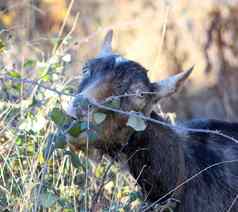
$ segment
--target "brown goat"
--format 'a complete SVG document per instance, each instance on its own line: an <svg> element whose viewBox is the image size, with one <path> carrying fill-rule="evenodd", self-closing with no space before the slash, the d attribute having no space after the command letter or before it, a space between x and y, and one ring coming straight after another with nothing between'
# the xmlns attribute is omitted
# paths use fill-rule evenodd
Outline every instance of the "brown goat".
<svg viewBox="0 0 238 212"><path fill-rule="evenodd" d="M139 132L127 125L128 116L116 112L105 110L106 118L98 127L96 142L90 142L89 147L99 149L105 153L113 155L121 151L126 154L131 174L137 179L147 200L155 203L170 202L174 198L177 202L174 206L175 211L184 212L205 212L238 211L238 205L235 201L238 194L238 144L220 135L212 133L191 131L187 128L219 131L234 138L238 138L238 124L214 120L194 120L181 124L179 128L147 121L146 129ZM95 58L88 61L83 68L84 75L79 87L77 99L99 104L112 96L120 96L120 110L129 112L136 111L155 120L167 123L164 119L153 111L153 107L162 98L167 97L176 92L191 73L191 69L157 83L151 83L147 76L146 71L140 64L126 59L119 55L112 52L111 44L113 31L109 31L104 40L100 54ZM73 99L68 110L68 114L76 118L87 118L87 111L81 107L78 109ZM79 137L79 144L83 146L86 141ZM102 112L102 108L94 109Z"/></svg>

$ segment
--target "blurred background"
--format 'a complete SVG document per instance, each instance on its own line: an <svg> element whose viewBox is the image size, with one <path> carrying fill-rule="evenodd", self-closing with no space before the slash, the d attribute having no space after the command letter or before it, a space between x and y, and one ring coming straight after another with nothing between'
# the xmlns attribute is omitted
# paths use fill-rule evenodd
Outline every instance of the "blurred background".
<svg viewBox="0 0 238 212"><path fill-rule="evenodd" d="M205 1L191 0L53 0L0 0L0 211L48 211L62 211L67 212L86 211L90 208L94 211L139 211L146 205L135 180L130 176L125 167L104 156L97 163L91 162L83 152L76 153L66 145L66 136L58 134L56 121L65 123L62 108L63 96L44 88L39 84L65 92L73 92L79 83L81 76L81 67L86 60L96 55L107 29L114 29L113 47L115 51L130 59L134 60L145 66L152 81L160 80L194 66L194 71L184 87L179 93L161 102L162 111L171 113L171 119L176 113L177 121L193 118L214 118L238 122L238 0L209 0Z"/></svg>
<svg viewBox="0 0 238 212"><path fill-rule="evenodd" d="M14 0L0 0L0 35L8 47L8 55L1 55L1 65L12 65L12 58L14 58L14 65L19 65L25 57L49 57L53 51L55 39L70 34L70 45L67 49L72 57L72 63L67 67L66 76L79 76L81 64L87 59L95 55L95 51L99 48L102 37L109 28L113 28L115 32L113 44L114 49L130 59L138 61L148 69L151 80L159 80L195 65L194 71L184 90L169 100L163 100L162 109L166 112L176 112L178 119L197 117L203 117L218 118L233 121L238 119L238 98L237 91L238 85L237 81L238 73L238 0L209 0L205 1L191 0L139 0L73 0L24 0L20 1Z"/></svg>

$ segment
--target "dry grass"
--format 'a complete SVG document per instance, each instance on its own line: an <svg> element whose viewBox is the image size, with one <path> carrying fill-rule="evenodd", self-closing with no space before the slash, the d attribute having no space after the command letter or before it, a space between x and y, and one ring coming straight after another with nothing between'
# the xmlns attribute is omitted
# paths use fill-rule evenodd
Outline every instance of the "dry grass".
<svg viewBox="0 0 238 212"><path fill-rule="evenodd" d="M0 47L1 55L0 62L1 74L12 74L17 77L36 79L51 87L68 92L80 81L80 67L85 60L95 54L100 39L108 28L113 28L115 32L114 46L117 51L122 53L128 58L138 61L150 70L149 74L153 80L161 79L170 74L178 72L182 69L195 64L195 71L187 87L182 94L163 104L168 111L176 112L178 119L205 116L237 121L237 70L238 66L237 57L237 37L238 9L235 4L215 4L210 1L200 4L196 1L183 1L165 4L164 1L105 1L51 1L41 0L38 6L34 1L26 0L16 5L13 0L0 1L0 6L5 5L0 17ZM110 164L108 158L104 158L100 163L87 162L87 157L80 152L79 160L88 166L87 175L82 167L74 168L68 155L62 150L57 150L50 161L45 161L41 152L45 147L48 134L54 132L55 128L49 119L48 114L55 105L61 106L62 98L52 92L44 90L36 85L16 83L1 80L0 125L0 210L19 211L37 211L42 205L41 199L49 198L50 211L76 211L91 207L92 200L100 188L106 167ZM93 206L95 211L102 208L113 211L118 210L139 209L141 200L140 194L135 186L136 182L130 178L128 173L121 173L117 164L113 164L104 181L108 182L103 186L98 203ZM67 60L68 55L72 55L71 61ZM57 202L51 205L50 200ZM212 24L216 19L216 25Z"/></svg>

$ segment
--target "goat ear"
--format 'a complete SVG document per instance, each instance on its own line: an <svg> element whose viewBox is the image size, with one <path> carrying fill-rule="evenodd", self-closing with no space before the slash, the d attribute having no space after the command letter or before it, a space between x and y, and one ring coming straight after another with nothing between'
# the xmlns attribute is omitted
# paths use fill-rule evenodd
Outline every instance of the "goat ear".
<svg viewBox="0 0 238 212"><path fill-rule="evenodd" d="M154 88L154 92L157 92L156 98L159 100L160 99L164 97L165 97L169 96L173 94L179 90L179 88L183 85L185 80L188 78L191 73L193 69L193 65L189 70L183 72L176 75L170 77L164 80L157 82L153 83Z"/></svg>
<svg viewBox="0 0 238 212"><path fill-rule="evenodd" d="M103 41L99 55L100 57L104 57L103 56L112 54L112 41L113 35L113 31L112 29L108 31L104 38L104 41Z"/></svg>

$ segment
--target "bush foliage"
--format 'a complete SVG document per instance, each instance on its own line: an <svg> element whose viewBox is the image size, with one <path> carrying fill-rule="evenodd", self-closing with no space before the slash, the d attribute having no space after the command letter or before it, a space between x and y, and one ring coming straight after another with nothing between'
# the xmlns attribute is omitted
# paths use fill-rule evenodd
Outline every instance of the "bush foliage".
<svg viewBox="0 0 238 212"><path fill-rule="evenodd" d="M89 160L88 157L81 152L75 152L68 144L66 134L76 138L80 134L87 130L87 123L72 120L62 111L62 104L64 96L72 94L72 88L66 83L64 83L64 70L70 62L68 52L66 55L62 50L57 50L55 54L45 60L30 58L25 59L20 71L13 68L1 67L1 83L2 89L0 93L1 98L0 105L1 123L0 174L0 209L8 211L17 210L33 210L37 211L44 208L50 208L57 211L61 210L66 211L83 211L90 208L96 210L101 209L105 211L110 210L116 210L120 211L131 210L135 210L140 207L141 197L139 190L135 187L136 183L133 179L128 178L128 173L119 172L118 164L113 163L107 158L103 157L101 161L96 163ZM35 73L35 80L27 80L21 75L27 70ZM96 113L94 116L95 123L100 124L105 118L103 114ZM2 54L7 54L7 45L2 40ZM89 139L93 139L93 135L90 131Z"/></svg>
<svg viewBox="0 0 238 212"><path fill-rule="evenodd" d="M128 1L107 1L93 0L89 1L67 0L44 0L8 1L0 0L0 148L0 211L34 211L51 209L53 211L84 211L90 208L95 211L136 211L143 207L141 194L134 179L116 163L104 156L96 162L90 161L84 153L75 151L69 144L66 134L73 138L86 131L87 125L82 122L73 122L61 112L68 95L72 95L80 79L80 69L82 62L94 54L99 34L112 27L116 31L115 48L129 58L138 61L150 70L149 75L153 80L162 79L167 75L176 73L195 63L195 70L182 94L167 102L162 102L167 112L174 111L179 119L203 116L237 121L238 113L237 106L237 72L237 55L238 49L237 40L238 6L237 1L184 1L179 2L158 0ZM141 131L145 126L144 122L131 116L127 124ZM105 119L103 114L95 114L96 125ZM92 133L87 136L97 136ZM87 153L98 155L90 151ZM203 102L203 107L198 106Z"/></svg>

